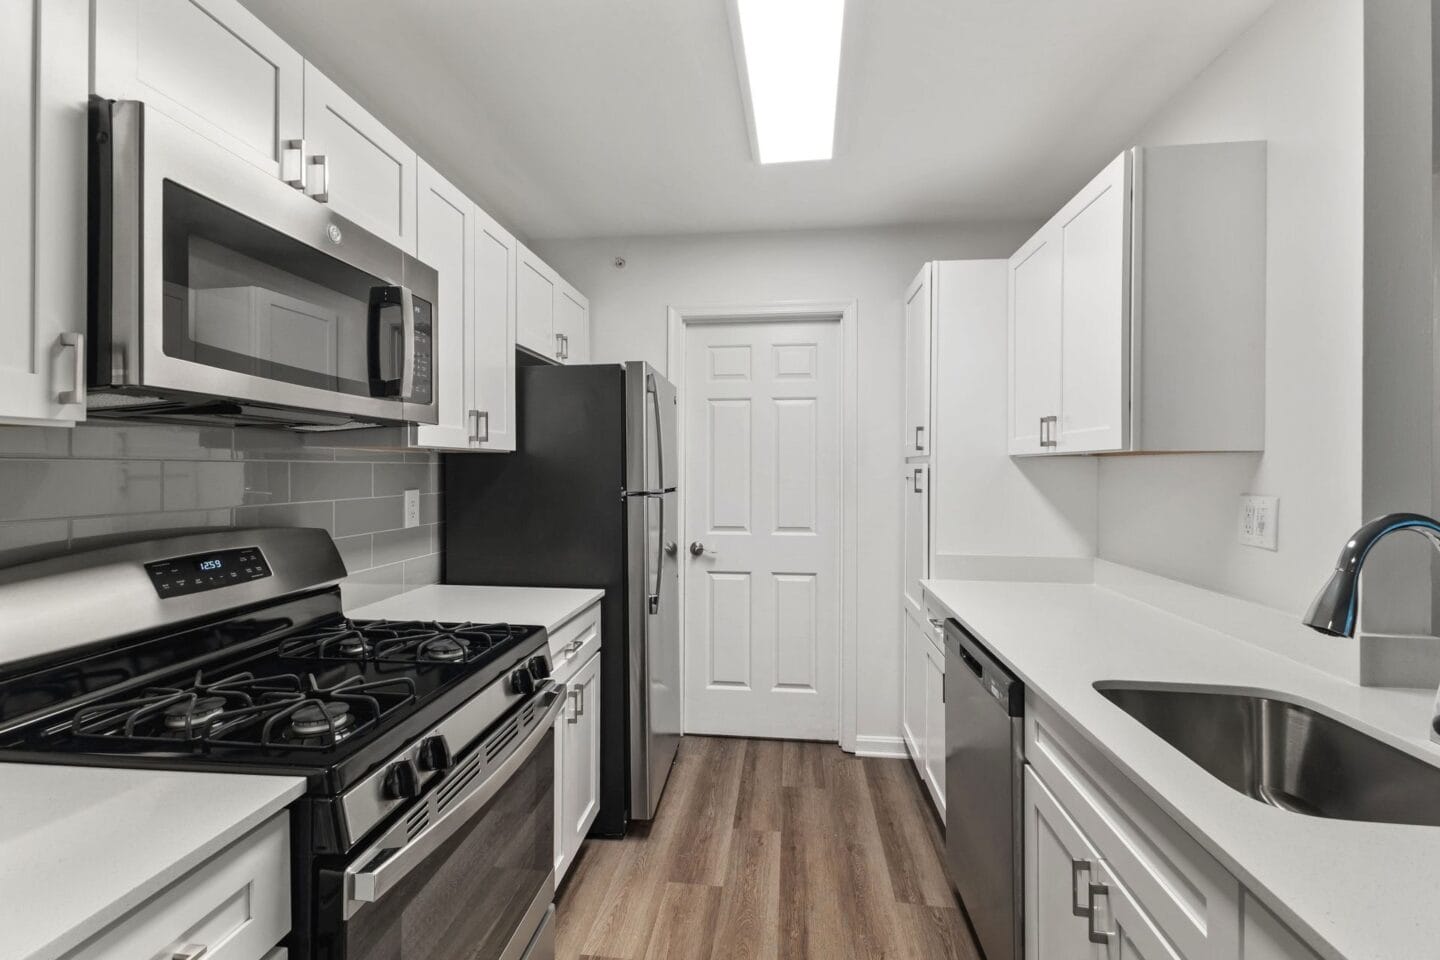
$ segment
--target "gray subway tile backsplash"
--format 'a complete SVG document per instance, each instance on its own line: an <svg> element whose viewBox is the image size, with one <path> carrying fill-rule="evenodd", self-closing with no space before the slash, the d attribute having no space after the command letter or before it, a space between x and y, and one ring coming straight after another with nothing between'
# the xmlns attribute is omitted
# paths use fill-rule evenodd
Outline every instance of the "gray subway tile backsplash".
<svg viewBox="0 0 1440 960"><path fill-rule="evenodd" d="M88 544L89 538L208 526L315 526L331 531L352 578L346 587L347 601L380 599L413 586L438 581L441 508L439 455L350 450L333 445L343 437L328 433L322 440L280 430L94 422L73 429L0 426L0 567ZM403 530L403 490L421 489L421 526Z"/></svg>
<svg viewBox="0 0 1440 960"><path fill-rule="evenodd" d="M429 526L417 526L411 528L381 532L373 535L375 566L417 558L432 552L431 531Z"/></svg>
<svg viewBox="0 0 1440 960"><path fill-rule="evenodd" d="M0 459L0 520L44 519L155 511L162 510L161 462L156 461L118 461L55 459L42 460Z"/></svg>
<svg viewBox="0 0 1440 960"><path fill-rule="evenodd" d="M339 500L335 501L335 536L343 536L373 533L385 530L391 530L403 527L404 508L402 495L361 499ZM422 494L421 513L421 522L436 522L425 520L425 496Z"/></svg>
<svg viewBox="0 0 1440 960"><path fill-rule="evenodd" d="M291 499L297 501L367 498L372 496L372 464L368 462L313 462L302 461L291 464Z"/></svg>
<svg viewBox="0 0 1440 960"><path fill-rule="evenodd" d="M418 489L422 494L437 492L439 488L439 462L437 457L430 462L378 463L374 465L374 496L380 496L401 494L405 489Z"/></svg>
<svg viewBox="0 0 1440 960"><path fill-rule="evenodd" d="M214 462L192 461L169 461L164 464L164 509L168 511L285 503L294 500L290 487L290 463L276 461L234 461Z"/></svg>

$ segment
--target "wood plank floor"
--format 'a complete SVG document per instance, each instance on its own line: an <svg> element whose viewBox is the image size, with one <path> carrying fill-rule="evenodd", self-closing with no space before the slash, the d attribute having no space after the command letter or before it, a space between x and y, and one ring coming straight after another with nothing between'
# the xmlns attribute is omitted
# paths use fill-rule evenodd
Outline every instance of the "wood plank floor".
<svg viewBox="0 0 1440 960"><path fill-rule="evenodd" d="M979 960L969 930L944 873L941 830L908 761L855 758L831 744L697 737L684 738L657 820L620 841L590 840L573 864L558 897L558 960L951 960Z"/></svg>

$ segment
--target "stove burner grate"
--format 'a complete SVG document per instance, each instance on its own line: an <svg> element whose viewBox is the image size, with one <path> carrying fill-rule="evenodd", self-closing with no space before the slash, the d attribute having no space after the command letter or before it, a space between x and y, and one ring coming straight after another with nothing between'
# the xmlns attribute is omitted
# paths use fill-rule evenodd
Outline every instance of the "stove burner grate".
<svg viewBox="0 0 1440 960"><path fill-rule="evenodd" d="M262 677L240 672L210 683L199 672L189 687L151 688L127 700L94 703L78 711L69 725L76 737L113 746L163 745L169 748L210 749L220 747L326 749L370 727L396 709L417 699L414 681L406 676L367 681L356 675L328 684L312 675L286 674Z"/></svg>
<svg viewBox="0 0 1440 960"><path fill-rule="evenodd" d="M346 621L293 635L280 647L280 656L291 659L345 660L364 659L385 663L444 664L471 663L499 651L529 634L530 630L505 624L447 623L420 621Z"/></svg>

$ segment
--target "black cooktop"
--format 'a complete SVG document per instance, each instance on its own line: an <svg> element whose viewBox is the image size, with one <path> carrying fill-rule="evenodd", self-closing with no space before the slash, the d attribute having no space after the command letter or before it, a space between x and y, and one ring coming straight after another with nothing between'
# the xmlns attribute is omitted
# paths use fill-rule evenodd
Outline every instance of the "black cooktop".
<svg viewBox="0 0 1440 960"><path fill-rule="evenodd" d="M546 645L545 630L529 626L350 620L341 615L338 591L330 590L159 636L139 639L0 676L0 759L39 762L84 763L306 775L323 790L341 790L464 701Z"/></svg>

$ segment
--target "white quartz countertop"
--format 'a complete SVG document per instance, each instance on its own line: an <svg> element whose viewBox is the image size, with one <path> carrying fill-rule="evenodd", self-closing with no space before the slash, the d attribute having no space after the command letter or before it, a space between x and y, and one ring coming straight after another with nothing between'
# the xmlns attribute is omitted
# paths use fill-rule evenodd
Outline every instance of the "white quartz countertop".
<svg viewBox="0 0 1440 960"><path fill-rule="evenodd" d="M448 621L503 622L520 625L538 625L552 631L603 598L604 590L577 588L531 588L439 584L422 587L348 611L347 615L356 618L413 619Z"/></svg>
<svg viewBox="0 0 1440 960"><path fill-rule="evenodd" d="M4 960L47 960L58 957L116 921L288 805L305 791L302 778L0 763L0 957Z"/></svg>
<svg viewBox="0 0 1440 960"><path fill-rule="evenodd" d="M1034 691L1067 718L1313 948L1332 960L1401 960L1440 957L1440 828L1364 823L1314 818L1276 810L1231 790L1096 692L1093 683L1106 680L1223 686L1275 692L1335 717L1405 751L1440 765L1440 749L1426 739L1433 697L1428 692L1361 687L1100 586L1075 584L927 580L924 587Z"/></svg>

